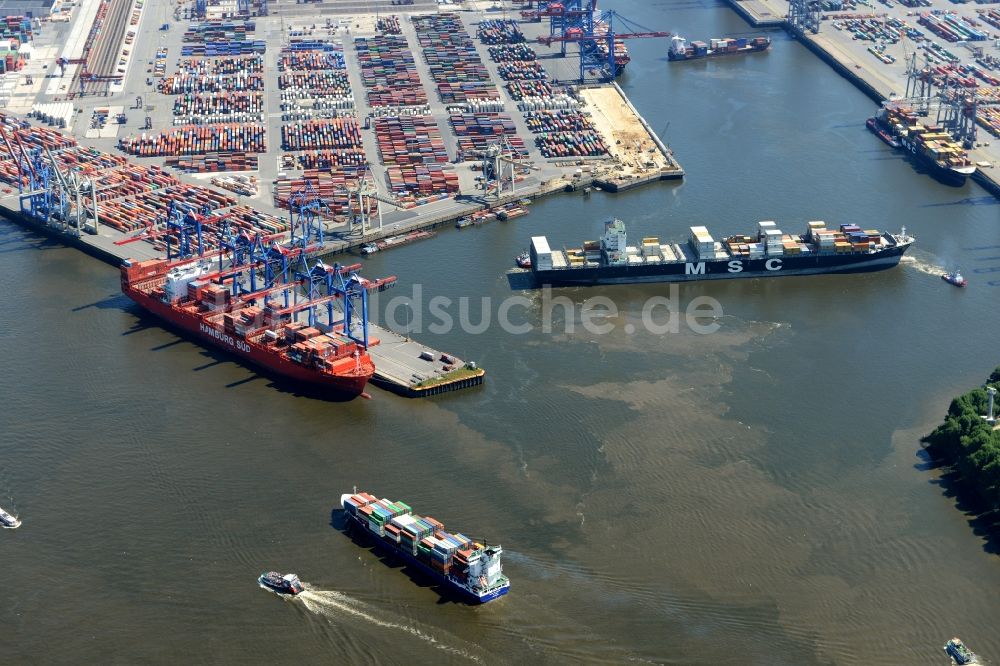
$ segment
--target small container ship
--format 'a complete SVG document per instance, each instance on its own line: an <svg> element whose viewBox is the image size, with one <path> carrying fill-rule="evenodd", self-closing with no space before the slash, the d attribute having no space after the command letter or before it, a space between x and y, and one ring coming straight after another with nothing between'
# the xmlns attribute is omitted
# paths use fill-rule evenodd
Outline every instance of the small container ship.
<svg viewBox="0 0 1000 666"><path fill-rule="evenodd" d="M843 223L838 229L827 229L824 221L810 221L804 235L783 234L774 221L761 221L754 235L734 235L717 242L704 226L692 227L687 243L661 243L657 237L644 237L638 245L628 246L625 225L621 220L613 219L604 223L605 232L600 241L586 241L581 248L552 250L545 236L532 237L529 250L530 270L535 287L544 285L561 286L663 282L875 271L896 266L914 240L904 230L898 235L863 229L856 225Z"/></svg>
<svg viewBox="0 0 1000 666"><path fill-rule="evenodd" d="M465 601L477 604L486 603L508 593L511 583L502 571L501 563L502 547L481 544L460 534L445 532L443 524L432 518L415 515L410 507L402 502L378 498L365 492L341 495L341 504L346 514L348 526L355 528L355 533L373 542L380 549L398 556L444 586Z"/></svg>
<svg viewBox="0 0 1000 666"><path fill-rule="evenodd" d="M121 286L123 293L148 312L194 337L275 375L295 382L303 387L339 397L351 398L361 394L375 370L374 364L364 347L343 334L338 328L319 324L309 326L294 320L294 313L302 309L304 305L291 306L267 299L296 286L283 283L268 290L234 296L231 284L223 284L210 278L219 275L211 261L204 259L171 262L162 258L140 262L126 261L121 268ZM264 300L264 308L253 304Z"/></svg>
<svg viewBox="0 0 1000 666"><path fill-rule="evenodd" d="M762 36L750 39L744 38L718 38L710 40L710 44L700 41L694 41L688 44L685 38L680 36L672 36L668 54L668 61L681 61L722 56L737 55L766 51L771 45L770 38Z"/></svg>
<svg viewBox="0 0 1000 666"><path fill-rule="evenodd" d="M977 655L967 648L960 638L954 637L947 642L944 649L956 664L963 666L969 664L976 664L980 663Z"/></svg>
<svg viewBox="0 0 1000 666"><path fill-rule="evenodd" d="M898 143L899 147L909 152L925 167L934 178L947 185L959 187L965 184L969 176L975 173L976 167L969 157L965 149L940 127L922 124L917 113L911 108L891 103L887 103L867 124L888 134L890 140L877 133L883 140L892 145L891 139Z"/></svg>

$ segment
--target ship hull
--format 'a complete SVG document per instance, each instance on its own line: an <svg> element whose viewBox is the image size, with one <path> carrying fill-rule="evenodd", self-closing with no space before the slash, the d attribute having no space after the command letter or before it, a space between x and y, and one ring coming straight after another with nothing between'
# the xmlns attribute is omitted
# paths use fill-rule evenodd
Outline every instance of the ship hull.
<svg viewBox="0 0 1000 666"><path fill-rule="evenodd" d="M419 570L423 575L439 583L450 593L470 604L483 604L508 594L510 587L509 583L482 596L475 594L457 582L432 568L409 552L395 545L388 542L371 532L366 525L353 516L345 512L347 529L354 535L366 543L373 544L376 549L383 553L397 557Z"/></svg>
<svg viewBox="0 0 1000 666"><path fill-rule="evenodd" d="M868 255L849 254L837 255L789 256L755 259L676 262L654 264L588 267L547 270L531 270L535 285L572 286L694 281L717 279L753 278L865 272L883 270L896 266L909 246L908 242Z"/></svg>
<svg viewBox="0 0 1000 666"><path fill-rule="evenodd" d="M968 177L975 169L967 169L968 173L951 168L942 166L936 161L927 155L915 144L902 138L902 148L910 153L920 166L925 168L931 176L943 184L954 187L961 187L965 185Z"/></svg>
<svg viewBox="0 0 1000 666"><path fill-rule="evenodd" d="M209 346L228 352L247 364L260 368L279 378L292 381L297 388L305 388L323 395L341 399L355 398L362 393L372 373L363 373L355 375L335 375L322 373L276 355L265 348L208 325L198 316L192 313L179 312L167 304L123 283L123 292L144 310L175 328Z"/></svg>

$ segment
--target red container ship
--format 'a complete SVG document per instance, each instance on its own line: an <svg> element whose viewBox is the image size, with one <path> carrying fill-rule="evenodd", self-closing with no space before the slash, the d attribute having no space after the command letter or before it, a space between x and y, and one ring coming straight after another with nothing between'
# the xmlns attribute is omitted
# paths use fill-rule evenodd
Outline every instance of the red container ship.
<svg viewBox="0 0 1000 666"><path fill-rule="evenodd" d="M291 320L290 314L295 308L281 308L281 304L266 301L267 293L295 287L286 283L274 289L234 297L229 286L208 280L214 270L211 262L201 259L179 263L161 259L139 262L125 262L121 268L122 292L145 310L210 345L234 354L247 362L312 390L342 398L352 398L361 394L376 369L364 346L343 335L336 326L308 325ZM258 299L265 300L265 308L253 304Z"/></svg>

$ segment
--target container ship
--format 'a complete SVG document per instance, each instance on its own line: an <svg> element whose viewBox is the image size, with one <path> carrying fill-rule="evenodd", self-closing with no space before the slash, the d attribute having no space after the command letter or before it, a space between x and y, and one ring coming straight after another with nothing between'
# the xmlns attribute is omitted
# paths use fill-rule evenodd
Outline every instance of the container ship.
<svg viewBox="0 0 1000 666"><path fill-rule="evenodd" d="M710 44L699 41L694 41L688 46L686 39L680 36L672 36L668 56L668 61L682 61L713 57L761 52L767 50L771 44L770 38L761 36L750 39L744 38L725 38L711 39Z"/></svg>
<svg viewBox="0 0 1000 666"><path fill-rule="evenodd" d="M964 185L968 177L976 172L976 167L969 157L965 149L940 127L922 124L917 113L908 107L888 103L866 124L881 137L877 130L884 132L903 149L909 151L936 179L945 184L958 187ZM883 137L892 146L891 141Z"/></svg>
<svg viewBox="0 0 1000 666"><path fill-rule="evenodd" d="M657 237L644 237L639 245L629 247L624 222L615 219L605 222L605 231L600 241L586 241L580 249L552 250L545 236L532 237L529 249L530 272L534 285L569 286L663 282L875 271L897 265L914 240L904 230L898 235L862 229L856 225L844 224L837 229L827 229L824 221L811 221L804 235L785 235L773 221L761 221L754 236L734 235L717 242L704 226L691 227L691 235L686 243L661 243Z"/></svg>
<svg viewBox="0 0 1000 666"><path fill-rule="evenodd" d="M595 42L597 50L601 55L603 60L607 62L608 50L608 40L607 38L609 27L607 23L595 18L593 32L596 38ZM615 38L613 46L616 67L615 74L616 77L622 75L626 66L630 63L631 59L628 49L624 41ZM593 11L597 12L596 6Z"/></svg>
<svg viewBox="0 0 1000 666"><path fill-rule="evenodd" d="M203 259L179 263L160 259L138 262L127 261L120 267L122 292L145 310L198 339L230 353L279 377L294 381L299 386L337 397L352 398L361 394L376 369L365 348L331 327L320 324L309 326L293 320L292 308L282 308L280 303L266 301L266 293L257 292L234 297L230 286L207 279L213 272L213 262ZM265 300L265 307L261 308L253 304L257 298ZM278 289L287 289L295 285L282 284Z"/></svg>
<svg viewBox="0 0 1000 666"><path fill-rule="evenodd" d="M341 504L345 512L348 526L357 528L355 533L375 543L376 547L400 557L443 585L465 601L478 604L485 603L508 593L511 583L502 572L501 561L502 547L481 544L460 534L445 532L443 524L430 517L423 517L413 514L411 508L402 502L378 498L365 492L341 495Z"/></svg>

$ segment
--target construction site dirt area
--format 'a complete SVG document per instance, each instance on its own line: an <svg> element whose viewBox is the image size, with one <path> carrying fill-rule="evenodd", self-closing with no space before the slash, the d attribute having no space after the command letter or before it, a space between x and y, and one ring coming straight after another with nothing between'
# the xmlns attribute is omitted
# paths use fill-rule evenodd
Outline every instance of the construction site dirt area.
<svg viewBox="0 0 1000 666"><path fill-rule="evenodd" d="M615 86L601 86L581 89L578 94L585 103L585 110L589 112L596 129L605 139L612 157L621 165L621 169L625 174L640 175L654 171L658 171L672 164L653 139L640 118Z"/></svg>

